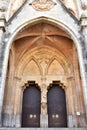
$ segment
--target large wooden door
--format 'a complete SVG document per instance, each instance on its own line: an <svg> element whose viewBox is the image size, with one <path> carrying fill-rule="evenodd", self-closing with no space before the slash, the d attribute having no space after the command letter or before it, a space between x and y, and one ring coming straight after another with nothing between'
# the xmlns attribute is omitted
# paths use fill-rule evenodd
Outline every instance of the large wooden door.
<svg viewBox="0 0 87 130"><path fill-rule="evenodd" d="M63 89L56 84L54 84L53 83L52 88L49 89L48 93L47 97L48 95L48 126L51 127L67 127L67 117L66 106L65 93Z"/></svg>
<svg viewBox="0 0 87 130"><path fill-rule="evenodd" d="M38 88L37 89L35 84L30 84L32 85L28 85L30 86L24 90L23 97L22 113L22 127L40 127L40 109L41 95L40 91Z"/></svg>

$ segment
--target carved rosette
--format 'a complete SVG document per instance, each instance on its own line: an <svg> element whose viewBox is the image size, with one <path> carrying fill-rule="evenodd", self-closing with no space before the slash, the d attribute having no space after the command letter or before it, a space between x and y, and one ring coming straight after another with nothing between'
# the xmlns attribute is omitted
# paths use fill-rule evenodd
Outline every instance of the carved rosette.
<svg viewBox="0 0 87 130"><path fill-rule="evenodd" d="M56 4L56 3L51 0L35 0L31 3L30 4L35 10L40 11L48 11L53 8Z"/></svg>

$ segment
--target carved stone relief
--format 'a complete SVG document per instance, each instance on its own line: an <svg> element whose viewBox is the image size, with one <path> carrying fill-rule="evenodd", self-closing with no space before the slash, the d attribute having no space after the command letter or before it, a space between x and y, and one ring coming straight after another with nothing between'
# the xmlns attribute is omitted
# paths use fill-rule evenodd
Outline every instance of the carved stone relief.
<svg viewBox="0 0 87 130"><path fill-rule="evenodd" d="M40 11L48 11L53 8L56 4L56 3L51 0L35 0L31 3L30 4L35 10Z"/></svg>
<svg viewBox="0 0 87 130"><path fill-rule="evenodd" d="M45 71L49 62L50 59L45 57L46 58L42 57L39 59L38 60L41 66L43 75L45 75Z"/></svg>
<svg viewBox="0 0 87 130"><path fill-rule="evenodd" d="M46 103L47 101L47 90L45 82L43 85L42 83L41 94L41 102L42 102Z"/></svg>
<svg viewBox="0 0 87 130"><path fill-rule="evenodd" d="M43 115L47 115L47 103L44 103L44 101L41 105L41 114Z"/></svg>
<svg viewBox="0 0 87 130"><path fill-rule="evenodd" d="M42 115L46 115L47 113L47 91L46 78L45 76L42 76L41 80L42 84L41 89L41 113Z"/></svg>

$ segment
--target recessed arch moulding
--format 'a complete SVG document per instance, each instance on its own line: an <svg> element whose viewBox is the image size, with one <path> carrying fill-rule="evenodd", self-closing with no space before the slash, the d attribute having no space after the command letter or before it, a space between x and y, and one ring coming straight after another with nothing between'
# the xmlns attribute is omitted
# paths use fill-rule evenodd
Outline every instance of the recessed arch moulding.
<svg viewBox="0 0 87 130"><path fill-rule="evenodd" d="M27 50L26 54L24 51L24 55L23 55L18 59L19 61L17 62L17 66L15 72L15 77L19 77L22 81L20 86L23 86L25 82L26 83L29 80L35 80L38 85L41 86L41 82L43 81L39 80L43 77L47 78L48 79L47 77L50 77L49 82L47 82L47 86L48 86L50 82L51 84L53 80L57 80L58 79L67 86L66 79L64 83L64 78L62 81L62 78L61 73L66 75L66 77L71 76L73 76L72 73L73 70L71 65L71 68L70 65L67 60L65 56L60 52L57 50L53 49L53 48L46 45L42 45L39 47L34 47L36 48L29 50L31 51ZM59 68L60 70L60 71L58 70ZM52 77L50 76L53 75ZM55 64L55 68L54 66Z"/></svg>
<svg viewBox="0 0 87 130"><path fill-rule="evenodd" d="M1 77L2 75L1 87L0 94L2 95L0 98L1 104L1 108L2 108L4 92L5 81L6 77L6 73L9 56L10 49L12 44L16 37L18 33L23 31L24 29L34 25L35 24L44 23L53 25L60 28L69 34L69 36L74 42L77 49L78 59L79 61L80 71L82 82L82 89L84 93L82 94L84 95L85 109L86 111L87 106L87 102L86 87L86 83L84 63L82 51L82 37L80 33L80 25L79 27L78 22L65 8L64 9L60 3L55 1L57 3L54 8L53 7L50 11L44 12L39 12L35 10L30 6L29 5L29 0L21 9L21 10L17 12L13 18L9 20L9 21L6 28L6 33L2 47L4 46L4 50L2 54L4 59L3 58L2 64L4 65L0 67L2 67ZM41 71L41 66L36 62L36 58L33 56L32 58L24 55L28 60L25 62L28 66L29 61L32 66L32 62L36 64L34 65L38 68L36 72L38 76L38 74L47 73L50 75L53 72L49 72L50 66L51 64L51 68L54 69L52 63L54 64L57 63L57 64L61 69L61 71L65 73L66 69L65 70L62 68L66 68L67 64L69 65L71 63L67 62L66 62L66 58L63 55L63 54L59 54L59 53L59 51L55 53L59 55L60 57L61 58L54 56L49 62L48 69L44 72ZM79 106L76 109L76 107L78 103L76 101L76 105L75 108L72 100L74 100L71 98L69 99L68 95L66 99L72 102L72 106L71 104L73 110L70 111L70 106L68 106L68 113L76 116L76 114L75 109L78 113L77 109ZM26 73L25 66L21 66L24 67L23 72L20 73L20 68L22 67L18 68L19 72L18 77L16 77L17 83L18 85L20 81L20 74ZM20 112L20 106L17 111L16 105L14 106L16 109L16 114L19 114ZM68 76L70 77L68 77L70 84L73 79L71 75ZM68 74L70 74L72 71L72 64L70 70L67 70ZM17 88L15 89L21 94L20 90ZM65 65L64 67L61 63L61 59L62 61ZM74 125L77 127L77 124L73 124L72 123L72 128L73 126ZM69 91L73 91L69 86ZM49 50L52 50L51 53L53 50L52 46ZM83 112L84 107L80 110ZM64 62L62 59L62 57L64 57L63 59L65 59ZM19 64L23 62L24 63L24 61L23 61L18 64L23 65L23 64ZM15 99L15 103L16 101L18 99ZM26 60L23 58L22 56L23 60ZM67 83L65 83L66 85L67 87ZM16 126L17 126L16 122L15 125ZM34 48L34 49L38 50L35 48ZM21 124L19 123L18 123L19 125ZM28 14L29 11L29 16ZM30 56L29 53L28 55ZM78 87L78 82L77 85ZM20 118L19 121L20 123ZM19 65L17 66L19 67ZM62 80L61 78L60 80ZM73 93L75 92L71 92ZM62 14L64 15L61 15ZM35 54L35 51L34 52ZM67 94L67 91L66 92Z"/></svg>
<svg viewBox="0 0 87 130"><path fill-rule="evenodd" d="M80 91L81 91L81 85L79 82L79 73L78 69L75 73L75 70L78 65L78 57L76 58L77 53L76 48L73 42L69 36L69 35L59 28L51 24L46 23L41 21L40 23L34 24L27 28L21 31L16 37L11 47L11 53L10 55L11 59L16 59L14 60L16 61L12 60L9 61L10 69L10 75L7 76L9 80L7 85L6 88L9 89L11 94L15 92L16 95L15 100L15 104L11 103L10 104L10 100L8 101L8 97L6 102L4 105L4 112L6 112L7 114L6 107L7 106L13 114L14 112L15 111L11 109L12 105L15 109L16 115L20 115L15 118L21 117L20 112L21 114L22 98L20 98L22 94L24 89L28 86L28 81L36 81L36 82L39 86L42 94L43 90L43 84L45 84L45 90L46 92L50 84L54 81L59 81L61 86L62 86L66 93L67 107L67 114L69 118L70 114L73 116L75 115L78 108L81 113L85 112L84 111L84 107L80 104L82 104L82 98L80 103L78 105L79 96L70 97L72 94L73 89L75 90L74 95L76 92L76 86L80 86L79 87ZM75 104L77 107L74 107L73 103L75 99L77 100ZM16 102L16 100L19 104L17 108ZM15 65L14 69L12 64L12 62L13 64L14 63ZM11 96L8 91L8 93L4 95L9 95ZM42 103L44 99L43 96L41 101ZM13 74L13 82L11 78ZM71 124L74 125L77 127L77 124ZM8 106L8 102L9 102L10 106ZM79 92L81 98L81 92L80 92L80 94ZM19 120L20 123L20 119L16 119ZM21 125L19 122L19 126ZM75 81L76 83L76 85L75 85ZM17 124L14 125L17 126ZM68 126L70 126L69 123ZM39 30L38 28L39 25ZM80 108L81 105L81 110Z"/></svg>

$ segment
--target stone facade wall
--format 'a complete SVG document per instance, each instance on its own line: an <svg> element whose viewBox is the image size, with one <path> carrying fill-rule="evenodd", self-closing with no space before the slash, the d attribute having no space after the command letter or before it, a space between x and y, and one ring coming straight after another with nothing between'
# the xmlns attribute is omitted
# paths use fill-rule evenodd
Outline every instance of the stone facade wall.
<svg viewBox="0 0 87 130"><path fill-rule="evenodd" d="M73 0L70 6L70 0L62 1L51 1L39 0L40 4L34 1L25 1L24 5L17 11L17 10L22 4L23 0L18 4L19 0L14 2L17 3L12 6L11 7L11 3L8 9L7 6L10 1L5 1L8 3L2 3L5 5L0 11L0 125L8 127L21 127L21 112L22 100L23 88L26 87L26 83L30 80L35 80L39 84L42 94L42 98L41 105L47 102L46 97L47 92L47 88L53 80L58 80L66 92L67 108L68 127L86 127L87 125L87 80L86 76L87 62L87 42L86 44L87 38L86 34L87 30L87 18L85 14L86 10L86 3L83 1L77 5L77 1ZM43 119L44 111L42 107L41 119ZM10 18L12 16L11 12L13 8L13 12L14 16ZM45 115L46 115L45 119L47 119L47 113L45 110ZM17 7L14 11L13 6ZM76 14L76 15L72 12L73 10ZM50 9L48 5L50 5Z"/></svg>

